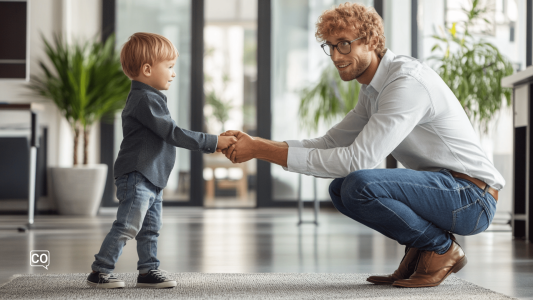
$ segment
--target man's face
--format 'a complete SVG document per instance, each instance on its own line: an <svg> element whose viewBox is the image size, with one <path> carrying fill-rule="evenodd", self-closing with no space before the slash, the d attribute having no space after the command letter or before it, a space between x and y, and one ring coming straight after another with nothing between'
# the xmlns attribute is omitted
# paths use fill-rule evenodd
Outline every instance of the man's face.
<svg viewBox="0 0 533 300"><path fill-rule="evenodd" d="M372 58L373 49L370 49L369 45L365 45L362 40L358 40L351 43L351 51L347 54L339 54L337 46L331 53L331 59L336 67L342 80L349 81L356 79L364 73L370 65ZM345 31L336 35L328 37L326 40L326 44L336 45L340 42L345 41L351 41L359 37L350 31Z"/></svg>
<svg viewBox="0 0 533 300"><path fill-rule="evenodd" d="M152 73L150 77L151 86L159 90L168 90L170 87L172 81L176 75L173 68L176 62L176 59L172 60L166 60L155 63L152 69Z"/></svg>

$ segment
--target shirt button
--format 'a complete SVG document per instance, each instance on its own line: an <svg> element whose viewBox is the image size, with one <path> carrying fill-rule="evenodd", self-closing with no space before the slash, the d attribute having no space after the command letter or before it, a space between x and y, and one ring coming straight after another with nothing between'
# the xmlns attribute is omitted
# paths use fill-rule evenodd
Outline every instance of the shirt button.
<svg viewBox="0 0 533 300"><path fill-rule="evenodd" d="M207 149L210 151L210 148Z"/></svg>

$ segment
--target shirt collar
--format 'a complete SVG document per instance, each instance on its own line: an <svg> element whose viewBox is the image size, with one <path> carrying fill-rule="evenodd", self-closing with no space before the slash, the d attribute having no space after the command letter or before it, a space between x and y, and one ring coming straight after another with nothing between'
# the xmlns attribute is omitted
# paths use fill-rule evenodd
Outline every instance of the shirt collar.
<svg viewBox="0 0 533 300"><path fill-rule="evenodd" d="M134 80L132 80L131 83L131 89L134 90L147 90L155 93L162 97L165 101L167 100L166 96L161 92L153 87L147 84Z"/></svg>
<svg viewBox="0 0 533 300"><path fill-rule="evenodd" d="M370 86L378 93L380 93L387 78L388 73L391 62L395 59L395 54L389 49L387 49L385 54L381 60L381 61L374 76L369 85Z"/></svg>

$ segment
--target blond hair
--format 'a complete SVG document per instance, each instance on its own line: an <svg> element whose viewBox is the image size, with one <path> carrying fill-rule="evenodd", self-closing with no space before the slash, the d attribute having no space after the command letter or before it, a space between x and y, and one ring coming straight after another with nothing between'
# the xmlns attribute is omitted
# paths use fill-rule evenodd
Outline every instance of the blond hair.
<svg viewBox="0 0 533 300"><path fill-rule="evenodd" d="M172 60L178 57L178 52L170 40L163 36L153 33L137 32L130 36L127 42L123 45L120 56L120 59L123 71L129 78L134 78L138 76L143 65L148 64L152 66L156 63L165 60Z"/></svg>
<svg viewBox="0 0 533 300"><path fill-rule="evenodd" d="M315 36L319 42L323 42L329 37L340 33L347 29L353 30L357 33L357 37L363 37L361 40L366 44L377 44L375 51L379 58L382 58L386 51L385 44L384 28L382 19L373 7L368 7L355 3L347 2L338 6L323 12L316 24L316 31Z"/></svg>

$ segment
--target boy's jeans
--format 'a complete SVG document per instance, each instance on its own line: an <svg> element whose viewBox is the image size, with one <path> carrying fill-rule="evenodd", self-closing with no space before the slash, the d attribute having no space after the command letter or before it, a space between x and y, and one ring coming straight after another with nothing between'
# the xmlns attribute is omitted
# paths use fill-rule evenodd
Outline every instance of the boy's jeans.
<svg viewBox="0 0 533 300"><path fill-rule="evenodd" d="M473 235L484 231L492 221L496 208L496 200L488 193L466 180L453 177L448 170L444 169L438 172L427 172L404 169L376 169L356 171L344 178L335 179L330 186L330 193L334 206L343 214L379 232L403 245L429 251L435 251L439 254L445 253L451 245L452 241L447 232L451 232L461 235Z"/></svg>
<svg viewBox="0 0 533 300"><path fill-rule="evenodd" d="M157 243L158 233L162 226L162 190L154 185L144 177L140 172L135 171L121 176L116 179L115 184L117 187L117 197L119 200L119 205L117 213L117 218L114 222L110 231L105 238L92 266L92 270L104 273L112 273L116 263L127 241L135 237L137 241L137 250L139 258L137 270L141 273L146 273L151 269L157 269L160 263L157 257Z"/></svg>

